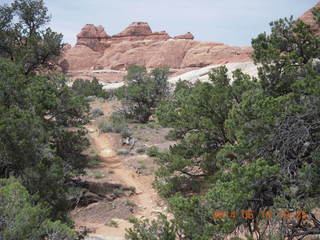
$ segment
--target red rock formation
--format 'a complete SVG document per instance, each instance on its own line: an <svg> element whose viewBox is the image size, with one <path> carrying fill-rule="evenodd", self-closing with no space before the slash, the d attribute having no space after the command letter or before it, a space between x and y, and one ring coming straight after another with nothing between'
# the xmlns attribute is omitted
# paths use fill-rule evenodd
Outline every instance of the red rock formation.
<svg viewBox="0 0 320 240"><path fill-rule="evenodd" d="M194 39L194 35L192 33L188 32L188 33L181 35L175 36L174 39L186 39L193 40Z"/></svg>
<svg viewBox="0 0 320 240"><path fill-rule="evenodd" d="M62 60L64 71L99 69L125 70L128 66L134 64L143 65L148 68L167 67L174 69L197 68L220 63L243 61L251 61L252 48L248 47L235 47L227 46L221 43L206 43L193 40L194 36L190 33L170 38L167 32L153 32L148 24L143 22L134 22L123 31L110 37L105 32L102 26L96 27L93 25L86 25L77 36L78 40L76 46L70 49L65 50Z"/></svg>
<svg viewBox="0 0 320 240"><path fill-rule="evenodd" d="M65 43L63 46L63 51L66 51L72 48L72 45L68 43Z"/></svg>
<svg viewBox="0 0 320 240"><path fill-rule="evenodd" d="M166 40L170 38L170 37L167 32L163 31L159 32L152 32L152 31L148 23L144 22L135 22L131 24L126 28L126 29L118 34L112 36L111 40L114 42L117 41L117 42L127 40L127 41L142 40Z"/></svg>
<svg viewBox="0 0 320 240"><path fill-rule="evenodd" d="M84 45L96 51L103 51L105 47L102 43L101 45L101 40L105 40L111 37L107 34L102 26L95 26L92 24L86 24L81 30L81 31L77 36L77 41L76 45Z"/></svg>
<svg viewBox="0 0 320 240"><path fill-rule="evenodd" d="M125 30L114 36L120 37L127 36L144 36L151 35L152 33L152 31L148 23L144 22L134 22L128 26Z"/></svg>
<svg viewBox="0 0 320 240"><path fill-rule="evenodd" d="M195 41L193 35L189 33L171 38L166 31L158 32L153 32L148 24L144 22L135 22L130 25L123 31L116 35L110 36L105 32L102 26L97 27L91 24L86 25L77 36L77 43L75 47L71 48L67 44L64 48L64 52L60 64L61 68L66 72L71 70L74 78L78 73L74 71L82 71L97 69L104 69L100 72L91 74L99 76L105 74L107 80L119 78L121 81L122 75L108 70L124 70L130 65L134 64L143 65L148 68L165 67L169 67L174 71L183 72L187 69L196 69L210 65L237 62L245 62L252 61L251 56L253 51L251 47L238 47L228 46L221 43ZM320 28L315 24L311 8L299 19L311 25L312 29L320 36ZM315 6L320 8L320 2ZM86 77L91 77L88 75L86 72ZM113 74L111 79L110 74Z"/></svg>
<svg viewBox="0 0 320 240"><path fill-rule="evenodd" d="M64 52L60 64L64 72L80 70L85 70L92 69L96 64L96 63L101 56L101 53L95 51L88 47L84 45L77 45L72 48Z"/></svg>
<svg viewBox="0 0 320 240"><path fill-rule="evenodd" d="M300 17L300 21L301 20L312 27L310 28L315 32L316 36L320 37L320 28L318 24L317 25L314 19L314 16L312 12L312 9L314 8L311 8ZM313 7L316 8L320 8L320 2Z"/></svg>

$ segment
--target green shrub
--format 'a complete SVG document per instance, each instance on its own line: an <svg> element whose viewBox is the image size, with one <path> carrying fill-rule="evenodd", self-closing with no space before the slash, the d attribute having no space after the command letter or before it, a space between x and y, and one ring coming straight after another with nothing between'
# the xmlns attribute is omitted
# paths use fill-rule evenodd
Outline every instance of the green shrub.
<svg viewBox="0 0 320 240"><path fill-rule="evenodd" d="M115 221L115 220L111 220L105 224L106 226L118 228L119 225L118 222Z"/></svg>
<svg viewBox="0 0 320 240"><path fill-rule="evenodd" d="M96 108L92 110L91 114L93 118L96 118L100 116L104 115L104 114L103 110L99 108Z"/></svg>
<svg viewBox="0 0 320 240"><path fill-rule="evenodd" d="M77 95L79 95L87 97L92 96L99 97L104 99L108 99L110 97L108 92L103 89L103 85L99 83L98 79L97 78L93 78L90 82L90 80L77 79L73 82L72 89Z"/></svg>
<svg viewBox="0 0 320 240"><path fill-rule="evenodd" d="M153 69L149 74L145 67L141 66L137 66L133 65L128 67L127 72L127 76L125 77L127 81L127 85L122 88L117 92L118 96L122 101L124 107L129 117L138 121L144 123L148 122L149 118L153 113L154 110L159 104L167 95L169 90L168 81L167 83L168 75L168 69L162 68Z"/></svg>
<svg viewBox="0 0 320 240"><path fill-rule="evenodd" d="M90 173L89 176L95 178L96 179L100 179L104 177L105 176L101 173L97 172L95 173Z"/></svg>
<svg viewBox="0 0 320 240"><path fill-rule="evenodd" d="M138 148L137 150L136 148L136 153L145 153L146 149L144 148Z"/></svg>
<svg viewBox="0 0 320 240"><path fill-rule="evenodd" d="M127 120L125 114L121 112L114 112L110 117L109 119L112 126L113 132L120 133L125 129L128 128L127 125Z"/></svg>
<svg viewBox="0 0 320 240"><path fill-rule="evenodd" d="M133 201L127 200L125 204L126 206L135 207L136 205Z"/></svg>
<svg viewBox="0 0 320 240"><path fill-rule="evenodd" d="M87 96L85 99L86 101L91 102L96 101L97 98L94 96Z"/></svg>
<svg viewBox="0 0 320 240"><path fill-rule="evenodd" d="M142 169L146 169L146 165L143 161L143 163L140 163L139 168Z"/></svg>
<svg viewBox="0 0 320 240"><path fill-rule="evenodd" d="M126 236L125 234L126 239L131 240L145 240L150 239L169 240L173 240L177 239L176 236L176 228L172 221L167 220L166 216L162 214L161 214L155 219L151 220L147 219L143 219L141 220L134 217L132 217L128 218L129 222L133 224L132 228L126 229ZM204 239L206 238L201 238Z"/></svg>
<svg viewBox="0 0 320 240"><path fill-rule="evenodd" d="M113 190L113 194L117 197L121 197L123 194L123 189L119 188L117 188Z"/></svg>
<svg viewBox="0 0 320 240"><path fill-rule="evenodd" d="M148 127L154 129L155 128L159 128L160 126L160 124L156 122L148 122L147 125Z"/></svg>
<svg viewBox="0 0 320 240"><path fill-rule="evenodd" d="M153 146L149 148L148 147L147 154L149 157L156 157L157 156L159 152L157 147L155 146Z"/></svg>
<svg viewBox="0 0 320 240"><path fill-rule="evenodd" d="M126 118L124 114L119 112L115 112L108 118L103 119L98 122L98 127L103 133L110 132L120 133L123 138L130 137L131 135L130 131L129 130Z"/></svg>
<svg viewBox="0 0 320 240"><path fill-rule="evenodd" d="M88 161L88 165L89 167L93 167L101 163L101 160L99 156L97 155L93 157L90 157Z"/></svg>
<svg viewBox="0 0 320 240"><path fill-rule="evenodd" d="M130 152L128 150L124 149L120 149L117 151L117 155L128 155Z"/></svg>
<svg viewBox="0 0 320 240"><path fill-rule="evenodd" d="M60 221L51 221L48 209L40 204L35 204L36 200L18 180L13 178L9 179L0 179L0 197L1 201L0 208L1 223L0 234L0 239L13 239L17 240L28 239L48 239L57 240L61 239L68 240L73 240L78 239L76 232Z"/></svg>
<svg viewBox="0 0 320 240"><path fill-rule="evenodd" d="M122 138L127 138L131 136L132 135L129 129L128 128L124 128L123 130L122 128L121 134Z"/></svg>
<svg viewBox="0 0 320 240"><path fill-rule="evenodd" d="M100 130L101 131L104 133L112 132L113 130L113 129L110 123L107 119L105 119L101 120L98 124L98 127Z"/></svg>
<svg viewBox="0 0 320 240"><path fill-rule="evenodd" d="M178 131L172 130L165 136L165 139L171 141L175 141L179 139L180 137L181 139L180 133L179 135Z"/></svg>

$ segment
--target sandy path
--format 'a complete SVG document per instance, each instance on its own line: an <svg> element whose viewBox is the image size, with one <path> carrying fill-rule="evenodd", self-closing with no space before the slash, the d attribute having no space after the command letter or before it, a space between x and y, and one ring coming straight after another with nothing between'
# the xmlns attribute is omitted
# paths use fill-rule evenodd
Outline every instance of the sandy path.
<svg viewBox="0 0 320 240"><path fill-rule="evenodd" d="M136 172L125 167L123 163L125 156L121 156L117 155L117 147L116 140L111 135L99 133L97 127L90 125L87 127L89 134L92 139L92 143L102 161L103 161L99 168L112 169L113 171L113 178L114 182L123 184L129 186L133 186L136 190L136 194L129 199L134 202L135 202L138 207L138 211L134 215L139 218L143 217L148 218L155 216L159 212L163 212L159 204L160 203L160 199L156 192L152 187L152 184L154 177L153 175L149 176L138 175ZM128 221L121 219L117 219L119 226L118 228L114 228L106 226L103 224L91 224L87 222L80 224L89 227L94 227L96 230L95 235L105 236L124 237L126 228L130 227L131 225Z"/></svg>

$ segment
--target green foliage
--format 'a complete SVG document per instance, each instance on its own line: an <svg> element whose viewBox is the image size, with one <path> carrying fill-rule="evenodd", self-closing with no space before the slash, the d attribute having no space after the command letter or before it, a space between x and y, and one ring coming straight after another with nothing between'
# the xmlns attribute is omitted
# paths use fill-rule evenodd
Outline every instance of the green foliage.
<svg viewBox="0 0 320 240"><path fill-rule="evenodd" d="M9 59L15 62L23 74L29 74L37 70L42 70L53 66L57 61L62 49L62 35L54 32L49 28L44 27L49 23L50 19L47 13L48 11L42 0L16 0L10 5L0 5L0 57Z"/></svg>
<svg viewBox="0 0 320 240"><path fill-rule="evenodd" d="M319 234L318 217L311 214L311 210L317 208L320 197L318 186L320 182L319 172L320 116L319 108L320 96L319 38L315 36L309 26L299 20L281 19L271 24L271 34L261 34L251 42L254 50L253 58L259 67L259 75L257 79L252 79L238 70L233 73L233 81L228 78L226 67L214 69L210 75L211 82L190 84L180 81L168 101L162 102L156 113L159 122L164 126L173 128L170 134L178 140L177 144L171 147L167 153L157 154L160 167L156 173L157 177L154 185L162 196L169 198L170 210L174 215L176 225L187 239L223 239L238 228L245 228L248 232L248 240L257 235L261 239L290 239ZM271 220L258 218L260 211L270 209L276 211L282 209L305 210L312 221L298 220L284 221L277 215ZM214 210L235 211L251 210L255 214L253 219L226 218L222 220L212 220L208 214ZM314 9L316 21L319 17L319 9ZM190 187L198 183L200 190ZM172 197L175 192L181 193Z"/></svg>
<svg viewBox="0 0 320 240"><path fill-rule="evenodd" d="M187 198L180 196L182 195L177 194L169 199L169 206L171 210L175 217L174 221L175 225L178 230L177 232L185 236L186 239L206 240L217 239L223 239L222 234L219 234L218 229L213 225L213 221L211 219L211 212L209 207L204 204L200 197L196 196Z"/></svg>
<svg viewBox="0 0 320 240"><path fill-rule="evenodd" d="M147 150L144 148L138 148L137 150L136 148L136 153L143 153Z"/></svg>
<svg viewBox="0 0 320 240"><path fill-rule="evenodd" d="M50 28L45 28L50 19L42 0L16 0L10 5L0 5L0 12L0 176L0 197L1 201L0 212L0 239L78 239L75 233L61 222L71 224L68 216L69 204L67 197L68 186L73 177L83 173L87 163L87 159L83 154L89 143L85 136L86 132L84 126L88 121L89 106L82 96L78 96L68 87L66 77L58 73L48 73L55 64L57 59L60 55L62 35L52 32ZM11 177L17 177L20 183L13 179L5 180Z"/></svg>
<svg viewBox="0 0 320 240"><path fill-rule="evenodd" d="M93 167L100 164L101 162L101 160L99 156L97 155L93 157L90 157L88 161L88 165L89 167Z"/></svg>
<svg viewBox="0 0 320 240"><path fill-rule="evenodd" d="M265 33L261 34L256 38L252 40L252 46L254 49L253 57L256 63L262 64L259 70L259 76L262 86L266 93L275 96L286 94L292 91L292 85L300 78L308 74L310 65L312 64L312 59L318 58L320 53L319 43L319 38L315 37L309 25L306 24L299 20L294 21L292 17L289 19L285 18L271 23L271 32L270 36Z"/></svg>
<svg viewBox="0 0 320 240"><path fill-rule="evenodd" d="M129 66L127 75L125 78L127 81L127 85L122 88L116 95L121 99L122 99L125 110L129 117L137 120L142 123L144 123L148 121L154 110L158 105L161 100L167 95L168 89L168 85L167 80L168 76L168 69L162 69L158 68L151 71L151 73L147 73L146 68L141 66Z"/></svg>
<svg viewBox="0 0 320 240"><path fill-rule="evenodd" d="M97 78L93 78L90 82L90 80L76 79L73 83L72 88L77 95L82 96L88 97L92 96L99 97L106 99L107 99L111 96L110 95L107 91L103 90L103 85L99 83L98 79Z"/></svg>
<svg viewBox="0 0 320 240"><path fill-rule="evenodd" d="M127 123L128 125L127 120L125 114L124 114L121 112L114 112L110 117L110 119L109 119L112 126L113 132L120 133L125 129L127 129L128 128Z"/></svg>
<svg viewBox="0 0 320 240"><path fill-rule="evenodd" d="M121 197L123 194L123 189L121 188L117 188L113 190L113 194L117 197Z"/></svg>
<svg viewBox="0 0 320 240"><path fill-rule="evenodd" d="M117 151L117 155L127 155L131 153L127 150L125 149L121 149Z"/></svg>
<svg viewBox="0 0 320 240"><path fill-rule="evenodd" d="M129 200L127 200L125 204L127 205L125 206L136 207L136 204L133 202Z"/></svg>
<svg viewBox="0 0 320 240"><path fill-rule="evenodd" d="M0 208L0 238L4 240L10 239L21 240L46 239L59 240L63 239L66 240L74 240L79 239L79 236L71 229L66 225L58 221L52 222L48 217L49 215L46 208L39 204L33 206L34 199L30 196L28 192L16 179L11 178L9 179L0 179L0 199L1 203Z"/></svg>
<svg viewBox="0 0 320 240"><path fill-rule="evenodd" d="M59 219L64 219L68 205L65 196L65 183L73 176L82 172L87 163L86 157L82 153L88 145L88 141L85 137L86 132L83 126L88 120L88 113L89 107L83 98L74 95L66 83L65 76L58 74L30 76L25 76L14 64L2 59L0 65L0 155L4 157L0 158L0 177L19 176L31 194L37 194L41 201L48 205L53 216Z"/></svg>
<svg viewBox="0 0 320 240"><path fill-rule="evenodd" d="M156 157L157 156L159 152L157 147L155 146L153 146L147 149L147 155L150 157Z"/></svg>
<svg viewBox="0 0 320 240"><path fill-rule="evenodd" d="M130 218L129 220L133 225L133 227L126 230L126 239L131 240L175 240L176 238L176 234L175 227L172 222L168 221L166 216L162 214L160 214L156 220L148 221L150 220L141 220L134 218Z"/></svg>
<svg viewBox="0 0 320 240"><path fill-rule="evenodd" d="M232 163L221 172L219 176L205 196L207 201L207 206L212 210L222 210L231 212L231 211L236 210L238 215L241 210L252 210L257 217L264 208L272 207L274 202L274 198L278 195L281 190L281 179L282 177L279 170L279 165L271 165L265 159L260 158L253 162L240 167L238 163ZM243 219L226 219L222 226L226 230L231 231L243 221ZM255 219L255 222L252 221L252 228L258 228L258 219ZM251 199L257 199L256 202ZM249 229L253 231L257 229Z"/></svg>
<svg viewBox="0 0 320 240"><path fill-rule="evenodd" d="M125 115L121 112L114 112L109 118L103 119L98 122L98 126L101 131L105 133L107 132L111 132L120 133L123 138L130 137L131 135L131 133L129 129L127 119Z"/></svg>
<svg viewBox="0 0 320 240"><path fill-rule="evenodd" d="M103 132L104 133L112 132L113 131L112 127L110 123L107 119L103 119L98 122L98 126L99 130Z"/></svg>
<svg viewBox="0 0 320 240"><path fill-rule="evenodd" d="M120 131L122 132L120 133L122 138L126 138L131 137L132 134L128 128L124 128Z"/></svg>
<svg viewBox="0 0 320 240"><path fill-rule="evenodd" d="M91 113L92 117L95 118L100 117L98 116L103 116L104 114L103 110L99 108L95 108L97 109L93 109Z"/></svg>
<svg viewBox="0 0 320 240"><path fill-rule="evenodd" d="M103 174L99 172L94 172L96 173L90 173L88 174L91 178L92 177L96 179L100 179L105 177L104 176Z"/></svg>
<svg viewBox="0 0 320 240"><path fill-rule="evenodd" d="M170 133L176 139L180 140L177 144L170 147L169 153L164 153L159 155L159 161L160 167L157 173L158 178L156 182L157 189L170 189L174 191L179 191L186 187L189 189L193 186L192 182L197 182L199 178L212 174L218 170L218 161L216 157L217 153L222 149L225 144L235 142L233 136L229 134L225 125L232 107L239 104L243 96L254 91L259 85L247 75L242 73L238 70L233 73L233 84L228 76L226 67L221 67L213 70L210 76L211 82L196 82L193 86L179 87L175 92L170 101L166 101L162 103L156 113L157 117L161 125L174 128ZM193 174L193 169L200 169L200 174ZM169 188L160 186L164 183L169 184ZM188 184L184 184L187 180Z"/></svg>
<svg viewBox="0 0 320 240"><path fill-rule="evenodd" d="M118 222L115 221L115 220L111 220L104 225L111 227L118 228L119 226Z"/></svg>

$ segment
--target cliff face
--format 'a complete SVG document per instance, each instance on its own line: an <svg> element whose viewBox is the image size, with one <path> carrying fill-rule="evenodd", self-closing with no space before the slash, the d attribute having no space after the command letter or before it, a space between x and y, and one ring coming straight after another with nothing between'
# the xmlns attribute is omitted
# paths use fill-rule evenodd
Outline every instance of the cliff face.
<svg viewBox="0 0 320 240"><path fill-rule="evenodd" d="M195 41L193 34L189 32L185 34L177 36L172 39L166 31L157 32L153 32L148 24L144 22L135 22L130 25L124 30L118 34L111 36L107 34L102 26L96 26L89 24L83 27L81 31L77 36L77 42L75 46L64 51L62 60L64 71L72 71L98 69L125 70L128 66L133 64L144 65L148 68L164 67L168 67L172 69L198 68L214 64L219 64L231 62L235 62L250 61L250 56L253 50L249 47L233 47L225 45L221 43Z"/></svg>
<svg viewBox="0 0 320 240"><path fill-rule="evenodd" d="M320 28L318 24L317 25L313 15L312 10L313 8L311 8L300 17L300 21L301 20L312 27L310 28L315 32L316 36L320 37ZM316 4L314 8L319 8L320 8L320 2Z"/></svg>

